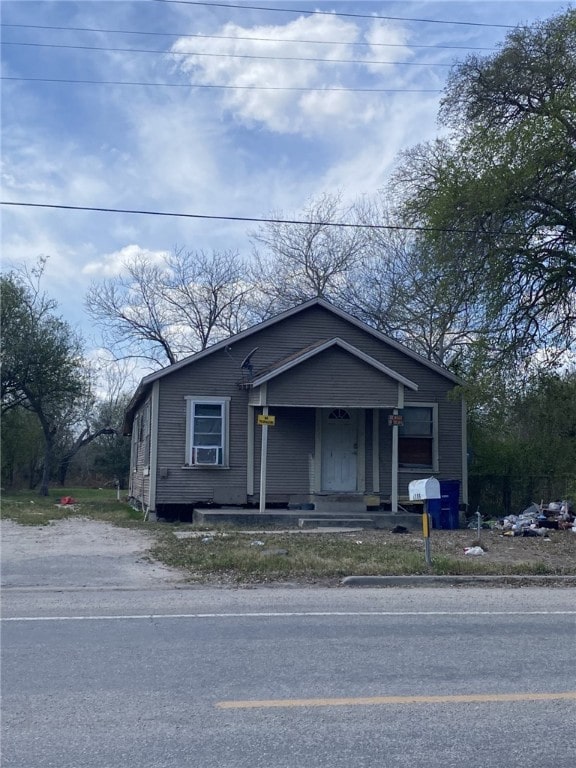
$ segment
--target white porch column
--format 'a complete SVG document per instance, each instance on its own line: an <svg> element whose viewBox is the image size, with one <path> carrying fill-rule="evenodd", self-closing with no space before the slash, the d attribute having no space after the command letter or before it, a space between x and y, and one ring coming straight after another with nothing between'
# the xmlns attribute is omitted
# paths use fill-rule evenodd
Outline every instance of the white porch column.
<svg viewBox="0 0 576 768"><path fill-rule="evenodd" d="M266 505L266 485L267 463L268 430L269 428L266 423L261 427L262 431L261 446L260 488L259 512L264 514ZM268 406L263 406L263 415L268 416Z"/></svg>
<svg viewBox="0 0 576 768"><path fill-rule="evenodd" d="M252 496L254 493L254 462L255 440L255 418L254 407L248 404L247 411L247 471L246 484L247 496Z"/></svg>
<svg viewBox="0 0 576 768"><path fill-rule="evenodd" d="M399 467L398 446L398 426L395 422L392 427L392 465L391 469L392 473L391 480L391 511L394 513L398 512L398 471ZM393 408L393 416L398 416L398 408Z"/></svg>
<svg viewBox="0 0 576 768"><path fill-rule="evenodd" d="M266 502L267 460L268 434L269 426L265 424L261 426L261 452L260 473L259 496L259 512L264 514ZM267 382L260 387L260 403L263 407L262 413L267 416L269 413L267 402Z"/></svg>
<svg viewBox="0 0 576 768"><path fill-rule="evenodd" d="M372 444L372 489L373 493L378 494L380 493L380 479L379 475L380 463L379 447L380 439L380 411L375 407L372 411L373 421Z"/></svg>

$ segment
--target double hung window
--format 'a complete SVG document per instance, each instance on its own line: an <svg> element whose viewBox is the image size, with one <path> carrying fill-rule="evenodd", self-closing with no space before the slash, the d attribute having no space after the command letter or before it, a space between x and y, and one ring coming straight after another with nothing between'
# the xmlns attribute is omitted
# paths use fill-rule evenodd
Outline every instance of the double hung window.
<svg viewBox="0 0 576 768"><path fill-rule="evenodd" d="M437 460L436 420L435 418L436 410L435 406L413 406L403 408L403 425L399 427L398 450L399 466L407 468L436 470Z"/></svg>
<svg viewBox="0 0 576 768"><path fill-rule="evenodd" d="M186 462L189 466L216 467L228 466L228 417L229 401L225 399L201 398L187 398L188 404L187 433Z"/></svg>

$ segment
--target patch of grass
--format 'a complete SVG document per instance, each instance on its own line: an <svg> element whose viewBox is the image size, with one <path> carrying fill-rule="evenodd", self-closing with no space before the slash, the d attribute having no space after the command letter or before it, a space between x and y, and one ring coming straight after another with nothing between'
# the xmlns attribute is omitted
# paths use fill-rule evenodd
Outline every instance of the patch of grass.
<svg viewBox="0 0 576 768"><path fill-rule="evenodd" d="M142 520L142 514L134 509L123 500L117 501L116 489L53 488L47 497L38 496L34 491L20 491L2 494L2 516L23 525L47 525L52 521L75 517L84 517L118 523ZM71 505L61 505L60 500L65 497L72 497L76 502Z"/></svg>
<svg viewBox="0 0 576 768"><path fill-rule="evenodd" d="M431 542L432 566L425 563L424 542L419 532L400 536L384 530L370 530L345 533L285 531L274 528L255 534L229 524L207 530L207 526L144 522L142 513L133 509L125 500L117 501L115 489L67 489L52 489L49 497L42 498L29 491L3 494L2 515L24 525L46 525L53 521L76 516L109 522L124 527L139 528L156 537L156 542L149 553L150 558L183 570L192 582L245 584L293 581L303 583L337 583L342 577L352 575L415 575L426 574L449 575L576 575L576 536L570 532L550 531L549 540L538 538L504 537L493 531L483 531L479 542L472 531L432 531ZM464 555L464 547L478 544L484 548L486 555L474 557ZM57 506L63 496L70 496L78 501L74 506ZM178 538L175 534L191 534L192 538Z"/></svg>
<svg viewBox="0 0 576 768"><path fill-rule="evenodd" d="M274 581L313 582L319 580L336 580L348 575L551 575L574 574L573 552L576 541L567 536L558 539L558 547L550 549L551 544L529 539L514 541L511 550L509 541L494 538L486 555L477 557L465 556L463 545L470 545L466 531L437 531L432 536L432 566L426 565L423 539L417 535L399 537L384 531L368 531L345 534L284 533L272 531L258 534L247 534L238 529L227 528L210 535L197 534L195 538L175 538L172 527L164 526L160 537L151 552L152 556L168 565L183 568L191 580L200 582L221 581L240 583L258 583ZM286 554L275 554L275 550L284 550ZM253 544L257 540L263 541L263 546Z"/></svg>
<svg viewBox="0 0 576 768"><path fill-rule="evenodd" d="M422 548L418 549L412 540L403 538L396 544L383 544L377 540L365 541L324 534L274 534L262 536L263 546L253 544L254 537L238 532L211 537L179 539L166 531L151 552L152 556L168 565L184 568L195 579L215 574L226 574L237 581L250 581L265 578L269 580L342 578L347 575L401 574L428 573ZM276 554L279 549L286 554Z"/></svg>

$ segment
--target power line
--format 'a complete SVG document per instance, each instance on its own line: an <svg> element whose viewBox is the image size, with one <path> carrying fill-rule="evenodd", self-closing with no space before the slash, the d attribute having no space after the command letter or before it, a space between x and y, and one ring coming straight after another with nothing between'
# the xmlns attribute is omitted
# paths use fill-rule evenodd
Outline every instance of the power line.
<svg viewBox="0 0 576 768"><path fill-rule="evenodd" d="M5 76L0 76L0 81L39 82L46 83L92 85L146 86L178 88L237 90L315 92L381 93L442 93L442 89L400 89L366 88L324 87L269 86L235 85L154 82L136 81L121 81L54 78Z"/></svg>
<svg viewBox="0 0 576 768"><path fill-rule="evenodd" d="M438 67L450 68L453 64L443 63L412 62L402 61L356 60L342 59L329 59L317 57L294 57L257 55L186 51L178 51L151 49L117 48L93 46L41 43L32 42L8 41L2 45L81 50L107 52L140 53L187 56L207 57L275 61L292 61L339 64L382 65L405 66Z"/></svg>
<svg viewBox="0 0 576 768"><path fill-rule="evenodd" d="M200 39L236 40L262 42L332 45L338 45L372 47L411 48L426 49L471 50L493 51L494 47L430 44L412 44L353 41L333 41L309 39L292 39L231 35L215 35L196 33L168 32L129 30L108 29L104 28L25 24L7 23L1 22L0 27L21 28L64 31L96 32L110 34L126 34L169 37L180 37Z"/></svg>
<svg viewBox="0 0 576 768"><path fill-rule="evenodd" d="M508 29L515 29L516 27L511 25L466 21L406 17L372 14L363 14L314 10L294 9L273 7L242 5L230 3L216 2L202 2L195 0L151 0L154 2L170 4L178 4L211 7L217 7L233 9L288 13L303 15L321 15L335 17L354 18L374 20L402 21L420 23L449 24L468 26Z"/></svg>
<svg viewBox="0 0 576 768"><path fill-rule="evenodd" d="M476 230L401 225L371 224L290 219L262 217L246 217L223 215L196 214L136 209L125 209L102 207L78 206L56 204L4 201L0 201L0 205L35 208L64 210L128 214L193 219L238 222L301 225L378 230L378 229L459 234L477 234ZM516 232L496 233L500 235L519 235L524 233Z"/></svg>

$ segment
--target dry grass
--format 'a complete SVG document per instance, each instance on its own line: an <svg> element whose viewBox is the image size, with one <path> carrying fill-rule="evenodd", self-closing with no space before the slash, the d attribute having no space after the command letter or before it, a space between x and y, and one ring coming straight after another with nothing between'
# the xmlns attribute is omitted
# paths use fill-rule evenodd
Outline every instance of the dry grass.
<svg viewBox="0 0 576 768"><path fill-rule="evenodd" d="M550 540L504 537L492 531L485 531L480 543L486 550L485 555L474 557L464 555L464 548L475 543L475 531L433 531L431 538L432 566L426 566L423 537L415 533L399 535L384 531L365 531L349 533L284 533L272 531L251 535L237 530L224 530L191 538L177 538L171 530L163 532L152 552L153 556L167 564L185 569L192 581L203 582L218 581L244 583L279 581L307 582L337 580L348 575L417 575L422 574L457 575L576 575L576 536L570 532L551 531Z"/></svg>
<svg viewBox="0 0 576 768"><path fill-rule="evenodd" d="M388 531L368 530L345 533L327 532L317 533L295 530L288 533L274 530L253 534L239 528L223 527L211 535L193 526L144 523L141 515L124 502L118 502L114 489L57 489L45 500L29 492L4 495L1 514L23 525L46 525L52 520L75 516L103 520L127 527L142 528L157 537L150 556L166 564L183 569L191 582L245 584L283 582L338 584L342 577L350 575L412 575L427 574L450 575L576 575L576 535L569 531L550 531L549 541L542 538L505 537L494 531L482 530L479 543L487 551L483 556L473 557L464 555L464 548L477 543L477 532L471 530L433 531L431 538L432 566L426 566L423 539L419 533L393 534ZM62 496L71 496L79 502L71 507L56 506ZM175 533L192 536L178 539Z"/></svg>
<svg viewBox="0 0 576 768"><path fill-rule="evenodd" d="M142 514L133 510L124 500L118 501L116 490L108 488L101 489L68 488L64 489L52 489L48 497L40 497L33 491L20 491L2 495L2 517L11 519L22 525L48 525L51 521L80 516L122 524L142 520ZM71 505L63 505L59 502L65 497L71 497L76 502Z"/></svg>

